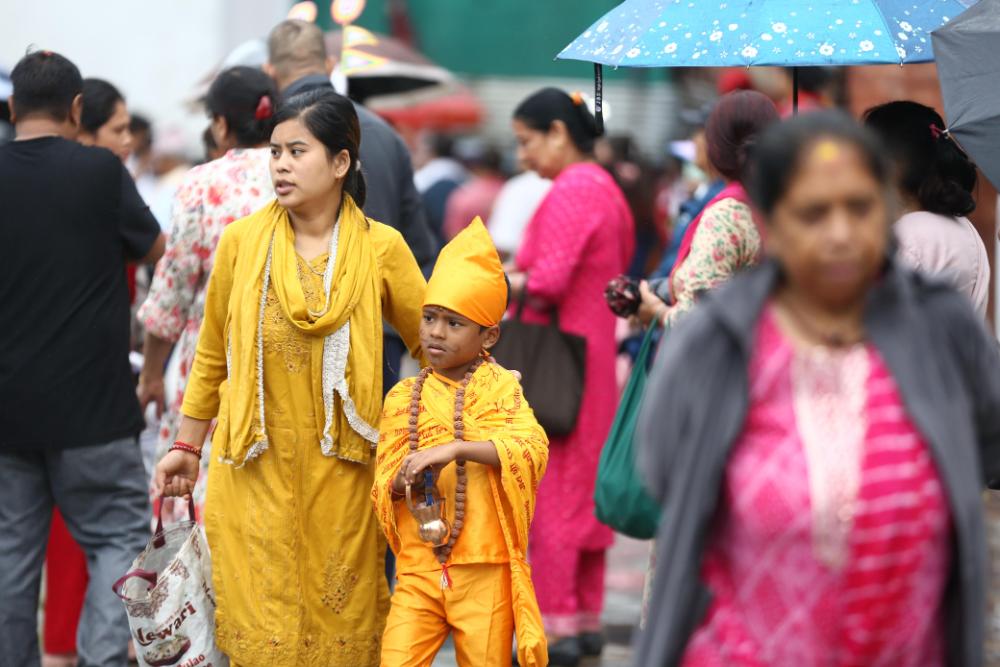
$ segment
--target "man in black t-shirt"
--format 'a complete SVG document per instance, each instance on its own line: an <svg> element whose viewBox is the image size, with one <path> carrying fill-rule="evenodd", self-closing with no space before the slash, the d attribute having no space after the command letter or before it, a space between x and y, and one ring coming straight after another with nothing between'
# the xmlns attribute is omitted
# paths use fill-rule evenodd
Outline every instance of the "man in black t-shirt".
<svg viewBox="0 0 1000 667"><path fill-rule="evenodd" d="M79 126L82 79L77 67L59 54L41 50L24 57L12 71L13 93L11 104L16 139L0 149L0 481L0 663L14 665L38 664L37 615L39 588L52 507L58 505L74 538L87 554L90 581L78 634L80 665L126 665L129 630L122 605L110 588L125 572L148 538L149 508L146 477L136 438L143 425L128 362L129 300L125 276L126 261L155 262L163 252L164 238L119 159L107 150L81 146L74 141Z"/></svg>

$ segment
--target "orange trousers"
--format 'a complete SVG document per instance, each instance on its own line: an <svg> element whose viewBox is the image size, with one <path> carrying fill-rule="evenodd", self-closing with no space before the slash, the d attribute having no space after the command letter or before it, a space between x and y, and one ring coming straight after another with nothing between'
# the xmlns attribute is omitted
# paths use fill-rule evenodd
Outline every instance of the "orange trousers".
<svg viewBox="0 0 1000 667"><path fill-rule="evenodd" d="M453 634L457 660L460 667L510 667L514 629L510 569L508 564L470 564L449 566L452 583L451 589L441 590L439 571L416 574L399 574L382 642L381 667L429 667L449 634Z"/></svg>

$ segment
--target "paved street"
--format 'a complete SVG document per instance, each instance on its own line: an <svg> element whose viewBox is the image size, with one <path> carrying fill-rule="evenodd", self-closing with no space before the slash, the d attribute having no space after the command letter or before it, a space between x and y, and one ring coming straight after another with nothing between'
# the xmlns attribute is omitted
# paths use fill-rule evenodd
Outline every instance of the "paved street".
<svg viewBox="0 0 1000 667"><path fill-rule="evenodd" d="M609 643L601 660L585 660L581 667L631 667L631 652L628 646L632 631L637 627L641 609L642 592L648 555L649 543L633 540L619 536L609 555L609 569L606 584L607 588L604 617L604 623ZM457 667L453 649L449 642L439 655L433 667Z"/></svg>

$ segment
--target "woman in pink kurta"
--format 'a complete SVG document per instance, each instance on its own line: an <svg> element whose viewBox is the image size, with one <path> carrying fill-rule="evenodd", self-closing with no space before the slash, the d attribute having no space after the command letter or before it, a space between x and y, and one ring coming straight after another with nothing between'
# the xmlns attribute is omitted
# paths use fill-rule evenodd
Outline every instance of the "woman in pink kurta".
<svg viewBox="0 0 1000 667"><path fill-rule="evenodd" d="M550 665L575 664L581 656L600 653L600 618L603 602L605 554L613 539L612 530L596 521L593 496L599 454L612 423L617 400L615 373L615 319L604 303L603 290L608 281L625 270L634 246L633 220L624 196L609 174L590 160L597 127L581 98L549 87L526 99L515 112L514 129L519 141L519 159L542 176L555 181L529 225L510 280L514 291L527 290L526 321L547 322L556 311L561 329L587 338L586 374L582 405L575 431L563 438L551 438L549 468L541 483L531 535L531 558L538 601L550 636Z"/></svg>

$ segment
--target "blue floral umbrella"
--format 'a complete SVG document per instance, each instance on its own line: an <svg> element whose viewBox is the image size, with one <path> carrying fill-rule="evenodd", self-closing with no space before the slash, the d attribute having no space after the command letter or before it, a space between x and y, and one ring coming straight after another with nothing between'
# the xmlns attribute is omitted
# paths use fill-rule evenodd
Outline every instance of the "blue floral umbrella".
<svg viewBox="0 0 1000 667"><path fill-rule="evenodd" d="M921 63L934 60L930 32L948 23L979 0L627 0L600 18L556 57L594 62L599 85L601 65L636 67L813 66Z"/></svg>
<svg viewBox="0 0 1000 667"><path fill-rule="evenodd" d="M977 0L712 0L627 0L598 20L556 57L627 67L740 66L814 66L918 63L934 60L930 32L942 26L973 5Z"/></svg>

